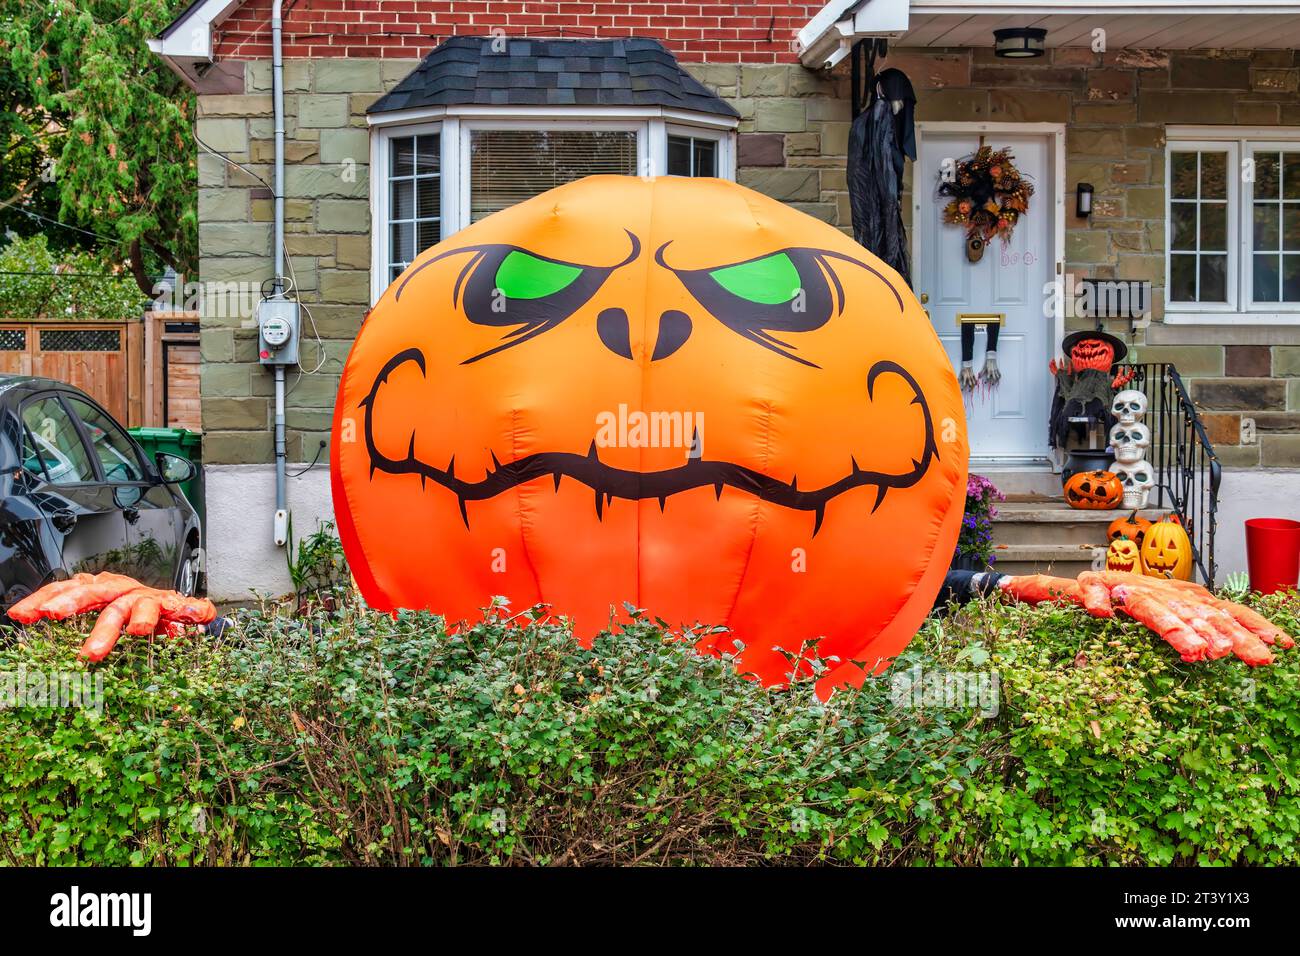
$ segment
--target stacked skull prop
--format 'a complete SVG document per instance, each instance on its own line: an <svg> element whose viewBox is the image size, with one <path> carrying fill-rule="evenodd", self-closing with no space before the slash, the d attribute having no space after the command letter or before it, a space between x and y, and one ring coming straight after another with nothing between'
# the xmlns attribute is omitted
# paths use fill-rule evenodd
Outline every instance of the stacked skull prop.
<svg viewBox="0 0 1300 956"><path fill-rule="evenodd" d="M1120 477L1124 488L1124 508L1141 509L1147 506L1150 489L1154 483L1153 471L1145 458L1151 440L1150 429L1142 421L1148 407L1148 399L1142 391L1134 389L1123 389L1115 395L1111 410L1117 422L1110 430L1109 437L1115 456L1114 473Z"/></svg>

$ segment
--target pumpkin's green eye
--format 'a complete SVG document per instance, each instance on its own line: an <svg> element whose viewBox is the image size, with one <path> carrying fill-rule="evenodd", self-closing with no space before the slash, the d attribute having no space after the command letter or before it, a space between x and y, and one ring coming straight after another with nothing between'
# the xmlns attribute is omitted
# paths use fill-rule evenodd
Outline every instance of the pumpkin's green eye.
<svg viewBox="0 0 1300 956"><path fill-rule="evenodd" d="M801 282L798 271L788 254L782 252L748 262L712 270L708 273L717 283L733 295L751 302L769 305L781 304L792 300L800 290Z"/></svg>
<svg viewBox="0 0 1300 956"><path fill-rule="evenodd" d="M504 259L498 268L495 279L496 288L508 299L537 299L552 295L568 287L581 275L583 270L579 267L540 258L519 250L512 250Z"/></svg>

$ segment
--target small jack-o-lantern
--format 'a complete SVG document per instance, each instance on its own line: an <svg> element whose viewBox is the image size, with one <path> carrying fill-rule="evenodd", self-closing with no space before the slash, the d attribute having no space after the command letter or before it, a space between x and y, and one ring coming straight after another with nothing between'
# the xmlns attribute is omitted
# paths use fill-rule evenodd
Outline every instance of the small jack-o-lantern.
<svg viewBox="0 0 1300 956"><path fill-rule="evenodd" d="M1151 525L1150 521L1134 511L1128 516L1116 518L1108 525L1108 539L1113 541L1120 537L1126 537L1140 546L1142 542L1146 531Z"/></svg>
<svg viewBox="0 0 1300 956"><path fill-rule="evenodd" d="M1106 570L1143 574L1143 570L1138 543L1121 534L1111 541L1106 556Z"/></svg>
<svg viewBox="0 0 1300 956"><path fill-rule="evenodd" d="M501 594L517 613L543 602L586 642L637 606L677 627L721 625L700 641L700 650L720 654L745 644L738 667L767 683L781 683L792 668L783 653L813 639L828 668L818 690L861 680L903 650L932 606L958 539L965 501L968 453L962 396L949 360L918 301L897 275L837 229L757 192L715 178L600 176L569 183L486 217L419 255L382 297L362 326L343 371L336 404L330 475L340 536L363 596L375 609L430 609L455 622L474 619Z"/></svg>
<svg viewBox="0 0 1300 956"><path fill-rule="evenodd" d="M1071 508L1090 510L1112 509L1118 507L1123 499L1123 487L1119 479L1114 473L1107 471L1087 471L1073 474L1064 486L1064 495L1067 503Z"/></svg>
<svg viewBox="0 0 1300 956"><path fill-rule="evenodd" d="M1182 580L1191 580L1193 572L1193 557L1190 539L1178 516L1172 513L1166 517L1152 524L1145 534L1141 549L1141 555L1146 574L1158 577L1170 577Z"/></svg>

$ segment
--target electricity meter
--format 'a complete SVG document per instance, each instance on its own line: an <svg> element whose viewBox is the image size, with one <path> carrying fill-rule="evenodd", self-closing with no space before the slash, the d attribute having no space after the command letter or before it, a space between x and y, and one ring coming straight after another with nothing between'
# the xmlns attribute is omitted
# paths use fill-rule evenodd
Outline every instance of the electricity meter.
<svg viewBox="0 0 1300 956"><path fill-rule="evenodd" d="M262 365L288 365L298 362L299 303L291 299L265 299L258 305L259 359Z"/></svg>

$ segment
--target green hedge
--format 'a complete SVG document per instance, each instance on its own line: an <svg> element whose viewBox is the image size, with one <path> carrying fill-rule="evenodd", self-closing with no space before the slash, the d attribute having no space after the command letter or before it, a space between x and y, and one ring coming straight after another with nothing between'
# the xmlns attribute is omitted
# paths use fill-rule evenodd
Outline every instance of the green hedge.
<svg viewBox="0 0 1300 956"><path fill-rule="evenodd" d="M1250 671L1235 660L1184 666L1169 648L1132 623L1095 621L1075 609L1033 609L977 604L931 620L889 674L822 705L805 686L770 693L735 675L726 662L698 657L647 617L582 651L561 627L519 615L449 636L433 616L404 613L395 618L349 609L294 621L274 610L246 613L222 638L124 645L103 667L103 710L19 706L0 710L0 862L14 864L800 863L1011 864L1297 864L1300 827L1300 649L1280 654L1277 666ZM0 676L79 670L74 629L53 626L8 634L0 645ZM1264 612L1296 632L1300 600L1259 601Z"/></svg>

